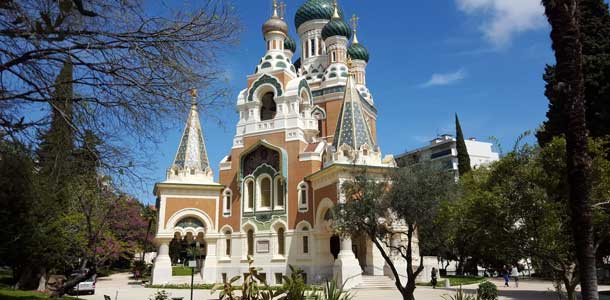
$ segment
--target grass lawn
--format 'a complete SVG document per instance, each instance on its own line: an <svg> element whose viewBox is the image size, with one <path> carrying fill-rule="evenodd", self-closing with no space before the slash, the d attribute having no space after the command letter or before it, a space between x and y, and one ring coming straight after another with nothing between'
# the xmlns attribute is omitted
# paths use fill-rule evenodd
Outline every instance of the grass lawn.
<svg viewBox="0 0 610 300"><path fill-rule="evenodd" d="M191 272L192 272L190 267L180 266L173 266L172 269L172 275L175 276L191 276Z"/></svg>
<svg viewBox="0 0 610 300"><path fill-rule="evenodd" d="M52 299L48 296L37 292L21 291L5 289L0 289L0 300L27 300L48 299ZM71 297L64 297L60 298L54 298L58 299L69 300L67 299L74 300L78 298Z"/></svg>
<svg viewBox="0 0 610 300"><path fill-rule="evenodd" d="M451 286L456 286L465 285L478 284L486 281L487 280L483 277L465 276L448 276L438 281L437 286L441 287L445 285L445 280L449 279ZM427 282L423 283L419 283L416 285L423 286L431 286L431 282Z"/></svg>

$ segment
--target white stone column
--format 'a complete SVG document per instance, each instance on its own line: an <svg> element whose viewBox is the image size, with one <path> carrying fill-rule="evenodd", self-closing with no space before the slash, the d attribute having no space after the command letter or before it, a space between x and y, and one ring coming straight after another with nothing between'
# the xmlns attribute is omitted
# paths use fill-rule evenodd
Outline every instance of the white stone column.
<svg viewBox="0 0 610 300"><path fill-rule="evenodd" d="M384 276L384 268L386 263L380 251L375 244L371 241L367 241L367 246L366 273L370 275L379 276Z"/></svg>
<svg viewBox="0 0 610 300"><path fill-rule="evenodd" d="M407 262L400 254L397 250L390 250L392 261L393 259L393 264L403 284L407 281L408 277L407 270ZM391 243L392 247L398 247L403 243L401 233L396 233L393 237ZM386 264L384 270L385 275L390 277L395 280L395 277L388 265Z"/></svg>
<svg viewBox="0 0 610 300"><path fill-rule="evenodd" d="M339 284L344 284L345 289L350 289L358 285L362 282L362 270L356 257L352 250L352 242L351 237L343 237L341 241L341 249L336 260L335 261L333 271L334 277Z"/></svg>
<svg viewBox="0 0 610 300"><path fill-rule="evenodd" d="M152 284L157 285L166 284L171 283L172 277L172 270L171 259L169 255L169 244L172 240L168 238L164 238L162 239L157 239L157 243L159 244L158 251L156 258L155 257L152 273Z"/></svg>
<svg viewBox="0 0 610 300"><path fill-rule="evenodd" d="M218 236L210 236L206 235L205 239L207 247L207 252L206 259L204 260L201 272L202 278L204 283L208 283L210 284L217 283L218 278L217 274L218 264L217 248Z"/></svg>

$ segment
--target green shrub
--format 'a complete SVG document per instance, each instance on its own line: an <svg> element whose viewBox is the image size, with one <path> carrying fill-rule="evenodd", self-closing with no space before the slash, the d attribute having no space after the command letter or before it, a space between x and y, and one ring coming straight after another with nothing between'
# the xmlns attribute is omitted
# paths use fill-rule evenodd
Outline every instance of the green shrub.
<svg viewBox="0 0 610 300"><path fill-rule="evenodd" d="M283 275L283 279L284 283L282 289L286 294L279 299L283 300L300 300L304 299L305 295L306 286L304 281L303 270L296 268L291 265L289 265L291 272L290 276Z"/></svg>
<svg viewBox="0 0 610 300"><path fill-rule="evenodd" d="M479 285L478 291L477 293L481 300L497 300L498 298L498 291L496 285L490 282L484 282Z"/></svg>
<svg viewBox="0 0 610 300"><path fill-rule="evenodd" d="M459 286L456 291L456 294L452 296L446 295L441 297L444 299L447 300L480 300L479 296L478 295L474 295L468 294L463 291L462 286Z"/></svg>
<svg viewBox="0 0 610 300"><path fill-rule="evenodd" d="M150 300L169 300L169 295L165 290L161 290L152 295L149 299Z"/></svg>
<svg viewBox="0 0 610 300"><path fill-rule="evenodd" d="M348 292L344 290L344 284L339 286L335 280L327 281L320 293L315 293L315 297L320 300L352 300L353 296Z"/></svg>

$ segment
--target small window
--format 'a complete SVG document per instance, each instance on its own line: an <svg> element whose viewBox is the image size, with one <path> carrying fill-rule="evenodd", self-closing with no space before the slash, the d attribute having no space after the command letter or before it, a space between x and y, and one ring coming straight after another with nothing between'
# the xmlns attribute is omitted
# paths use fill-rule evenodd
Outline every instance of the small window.
<svg viewBox="0 0 610 300"><path fill-rule="evenodd" d="M279 178L276 178L275 187L275 206L278 207L283 207L284 205L284 187L283 180L281 177L277 177Z"/></svg>
<svg viewBox="0 0 610 300"><path fill-rule="evenodd" d="M254 233L252 229L251 229L247 231L247 253L249 256L253 256L254 252Z"/></svg>
<svg viewBox="0 0 610 300"><path fill-rule="evenodd" d="M302 237L303 239L303 252L304 254L308 254L309 252L309 241L308 236L304 236Z"/></svg>
<svg viewBox="0 0 610 300"><path fill-rule="evenodd" d="M311 39L310 42L310 51L313 56L315 56L317 51L316 50L316 41L315 39Z"/></svg>
<svg viewBox="0 0 610 300"><path fill-rule="evenodd" d="M253 208L254 194L254 183L251 179L246 182L246 202L245 200L246 205L246 209L250 210Z"/></svg>
<svg viewBox="0 0 610 300"><path fill-rule="evenodd" d="M225 283L227 282L227 273L221 273L222 279L224 284Z"/></svg>
<svg viewBox="0 0 610 300"><path fill-rule="evenodd" d="M283 274L281 273L275 273L274 275L275 279L275 283L276 285L280 285L283 284Z"/></svg>
<svg viewBox="0 0 610 300"><path fill-rule="evenodd" d="M229 257L231 256L231 231L227 230L225 233L225 247L226 245L225 251L225 255Z"/></svg>
<svg viewBox="0 0 610 300"><path fill-rule="evenodd" d="M260 180L261 206L267 208L271 206L271 182L270 178L266 177L265 177Z"/></svg>
<svg viewBox="0 0 610 300"><path fill-rule="evenodd" d="M285 256L285 232L284 228L280 228L277 233L278 235L278 254L283 256L284 254Z"/></svg>
<svg viewBox="0 0 610 300"><path fill-rule="evenodd" d="M263 283L266 283L267 282L267 278L266 273L259 273L262 279Z"/></svg>
<svg viewBox="0 0 610 300"><path fill-rule="evenodd" d="M223 209L224 207L223 214L226 216L230 215L231 211L231 208L232 194L231 190L227 189L224 193L224 197L223 202L224 202Z"/></svg>
<svg viewBox="0 0 610 300"><path fill-rule="evenodd" d="M299 211L306 211L308 208L308 187L307 183L303 182L298 186L298 199Z"/></svg>
<svg viewBox="0 0 610 300"><path fill-rule="evenodd" d="M334 50L332 53L332 60L331 60L333 63L336 62L336 53Z"/></svg>

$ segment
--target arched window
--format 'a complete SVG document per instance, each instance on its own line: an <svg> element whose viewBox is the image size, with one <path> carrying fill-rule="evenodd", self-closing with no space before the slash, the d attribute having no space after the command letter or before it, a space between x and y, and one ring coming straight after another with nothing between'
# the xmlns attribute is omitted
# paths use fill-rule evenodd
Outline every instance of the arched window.
<svg viewBox="0 0 610 300"><path fill-rule="evenodd" d="M225 255L228 257L232 256L231 255L231 232L232 231L229 230L225 231Z"/></svg>
<svg viewBox="0 0 610 300"><path fill-rule="evenodd" d="M261 121L270 120L275 118L277 112L277 108L276 104L274 100L274 94L270 92L267 92L262 98L261 102L260 117Z"/></svg>
<svg viewBox="0 0 610 300"><path fill-rule="evenodd" d="M309 254L309 236L307 235L309 230L310 229L306 226L301 230L304 232L302 238L302 248L303 254Z"/></svg>
<svg viewBox="0 0 610 300"><path fill-rule="evenodd" d="M278 237L278 255L285 255L285 232L284 228L279 228L277 232Z"/></svg>
<svg viewBox="0 0 610 300"><path fill-rule="evenodd" d="M251 178L246 182L245 187L245 194L246 198L244 202L245 202L246 208L247 210L251 210L253 209L254 197L254 182Z"/></svg>
<svg viewBox="0 0 610 300"><path fill-rule="evenodd" d="M274 184L275 190L275 207L280 207L280 208L284 206L284 185L283 180L280 176L275 179L275 186Z"/></svg>
<svg viewBox="0 0 610 300"><path fill-rule="evenodd" d="M268 177L264 177L260 179L259 183L260 197L261 199L260 206L264 208L268 208L271 207L271 200L272 194L271 179Z"/></svg>
<svg viewBox="0 0 610 300"><path fill-rule="evenodd" d="M247 252L249 256L253 256L254 252L254 231L251 229L250 228L247 232Z"/></svg>
<svg viewBox="0 0 610 300"><path fill-rule="evenodd" d="M299 211L307 211L308 207L308 187L307 183L303 182L301 182L298 186L298 203Z"/></svg>
<svg viewBox="0 0 610 300"><path fill-rule="evenodd" d="M226 189L224 193L223 200L223 215L228 216L231 214L231 208L232 196L232 192L230 189Z"/></svg>

